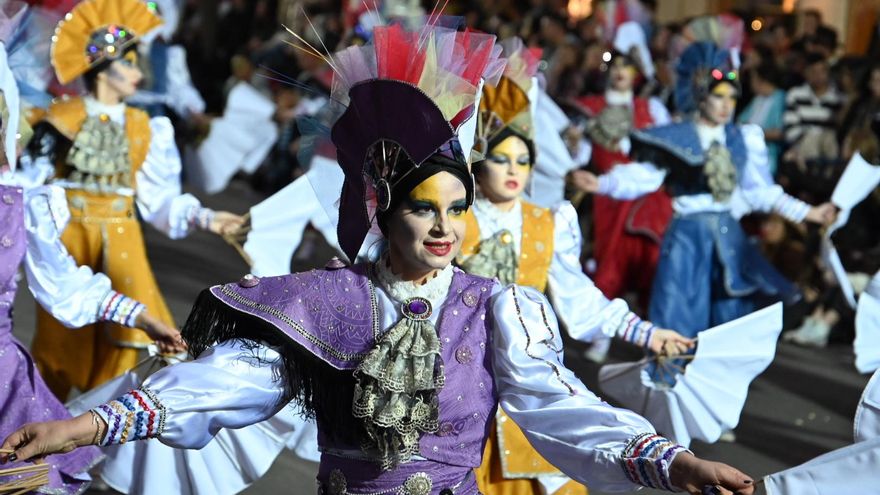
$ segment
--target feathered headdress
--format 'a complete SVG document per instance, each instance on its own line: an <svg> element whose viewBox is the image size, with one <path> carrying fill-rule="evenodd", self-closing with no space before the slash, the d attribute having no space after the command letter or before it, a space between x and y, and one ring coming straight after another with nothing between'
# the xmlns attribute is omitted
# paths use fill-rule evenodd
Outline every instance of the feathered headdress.
<svg viewBox="0 0 880 495"><path fill-rule="evenodd" d="M68 83L104 61L113 60L121 56L128 47L137 42L138 38L162 24L162 20L152 12L145 3L138 0L86 0L80 3L59 22L52 38L51 60L58 79L63 85Z"/></svg>
<svg viewBox="0 0 880 495"><path fill-rule="evenodd" d="M345 254L353 261L375 220L376 210L385 211L393 204L392 191L430 159L452 173L471 179L468 158L474 130L464 131L463 124L472 118L481 79L498 79L504 65L493 35L440 27L435 19L420 29L412 31L398 24L373 28L371 45L350 47L326 59L335 72L331 98L346 107L331 129L331 138L337 149L337 158L345 177L339 208L338 238Z"/></svg>
<svg viewBox="0 0 880 495"><path fill-rule="evenodd" d="M715 85L721 82L728 82L738 87L738 78L737 67L734 62L729 51L721 48L710 42L700 41L692 44L685 49L680 58L676 69L677 77L675 92L675 101L677 110L682 113L689 113L697 109L699 103Z"/></svg>
<svg viewBox="0 0 880 495"><path fill-rule="evenodd" d="M494 85L486 84L483 88L479 108L480 114L477 126L477 150L485 154L496 144L512 134L521 137L529 144L530 152L534 157L533 141L534 133L532 107L537 95L537 85L534 80L541 57L541 50L527 49L520 38L505 39L501 44L503 50L502 55L507 63L502 78Z"/></svg>

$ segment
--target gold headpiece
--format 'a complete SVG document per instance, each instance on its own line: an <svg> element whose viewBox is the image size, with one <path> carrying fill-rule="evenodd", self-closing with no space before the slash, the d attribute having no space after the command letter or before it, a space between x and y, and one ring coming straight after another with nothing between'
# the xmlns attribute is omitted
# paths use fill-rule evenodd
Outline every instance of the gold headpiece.
<svg viewBox="0 0 880 495"><path fill-rule="evenodd" d="M59 81L63 84L68 83L102 62L115 59L123 54L126 48L137 42L138 38L162 24L162 20L152 12L145 3L139 0L87 0L80 3L59 22L52 38L51 61Z"/></svg>
<svg viewBox="0 0 880 495"><path fill-rule="evenodd" d="M504 73L497 85L484 85L480 102L480 117L478 121L477 140L481 152L486 153L488 145L494 137L499 136L505 128L526 139L532 140L534 133L529 95L540 59L540 52L527 49L519 38L502 41L503 56L507 61Z"/></svg>

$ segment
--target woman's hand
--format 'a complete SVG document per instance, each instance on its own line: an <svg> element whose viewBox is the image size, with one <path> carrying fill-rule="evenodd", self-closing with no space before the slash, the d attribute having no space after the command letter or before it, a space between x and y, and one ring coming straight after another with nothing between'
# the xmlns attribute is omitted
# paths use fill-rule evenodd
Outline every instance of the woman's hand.
<svg viewBox="0 0 880 495"><path fill-rule="evenodd" d="M136 326L146 332L149 337L155 341L159 350L163 354L177 354L186 351L186 346L178 329L167 325L144 310L138 316L136 320Z"/></svg>
<svg viewBox="0 0 880 495"><path fill-rule="evenodd" d="M227 235L232 233L241 227L245 220L243 216L226 211L215 211L208 227L208 230L218 235Z"/></svg>
<svg viewBox="0 0 880 495"><path fill-rule="evenodd" d="M593 194L598 192L599 188L599 181L597 175L585 170L575 170L570 172L570 182L574 187L583 192Z"/></svg>
<svg viewBox="0 0 880 495"><path fill-rule="evenodd" d="M807 221L821 225L826 226L833 224L837 220L838 208L833 203L827 202L820 205L811 207L805 219Z"/></svg>
<svg viewBox="0 0 880 495"><path fill-rule="evenodd" d="M731 495L735 494L750 495L754 493L754 482L751 478L735 468L722 463L702 460L687 452L680 452L674 459L670 468L670 481L672 485L681 489L692 495L716 494L723 495Z"/></svg>
<svg viewBox="0 0 880 495"><path fill-rule="evenodd" d="M27 424L20 428L5 439L0 449L7 450L14 450L13 454L0 454L0 463L33 460L40 459L51 454L70 452L78 447L93 444L99 431L99 426L106 430L103 420L89 412L74 418L64 420Z"/></svg>
<svg viewBox="0 0 880 495"><path fill-rule="evenodd" d="M655 354L667 356L674 356L684 354L693 349L696 343L694 339L686 338L674 330L662 329L655 329L648 344L648 348Z"/></svg>

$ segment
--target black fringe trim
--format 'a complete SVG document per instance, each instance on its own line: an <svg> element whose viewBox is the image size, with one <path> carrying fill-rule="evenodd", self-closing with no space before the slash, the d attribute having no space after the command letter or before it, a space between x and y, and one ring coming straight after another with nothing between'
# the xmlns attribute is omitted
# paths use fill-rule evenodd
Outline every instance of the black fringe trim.
<svg viewBox="0 0 880 495"><path fill-rule="evenodd" d="M283 380L286 393L284 403L289 402L307 417L317 419L323 433L332 440L358 446L364 437L363 423L353 417L351 411L355 384L352 370L338 370L321 360L284 334L281 330L259 318L239 311L220 301L209 289L205 289L199 295L182 330L182 334L191 354L197 357L214 344L237 340L249 345L254 344L254 359L263 360L256 352L256 343L263 343L279 349L285 374L277 379Z"/></svg>

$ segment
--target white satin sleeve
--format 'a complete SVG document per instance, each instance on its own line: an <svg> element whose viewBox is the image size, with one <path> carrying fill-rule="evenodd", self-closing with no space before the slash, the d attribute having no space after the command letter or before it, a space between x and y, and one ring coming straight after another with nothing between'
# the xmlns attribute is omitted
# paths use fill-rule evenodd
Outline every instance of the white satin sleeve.
<svg viewBox="0 0 880 495"><path fill-rule="evenodd" d="M68 222L70 217L64 190L57 186L43 186L26 190L25 224L27 247L24 262L24 267L29 289L38 303L60 322L69 328L77 328L105 319L111 319L107 309L113 309L126 298L112 290L110 278L101 273L94 273L89 266L79 266L59 239ZM126 321L135 319L137 314L126 313ZM132 304L130 310L144 309ZM113 299L113 307L108 306Z"/></svg>
<svg viewBox="0 0 880 495"><path fill-rule="evenodd" d="M634 412L610 406L590 391L562 362L563 348L555 316L544 297L534 289L512 285L493 296L494 336L493 346L495 379L501 406L523 431L532 445L545 458L568 476L595 489L606 491L632 491L636 484L671 489L668 477L668 468L677 453L685 449L657 435L649 422Z"/></svg>
<svg viewBox="0 0 880 495"><path fill-rule="evenodd" d="M194 113L203 113L206 105L204 100L192 82L186 59L187 55L185 48L180 45L172 45L167 48L168 64L167 72L168 82L168 104L178 115L186 117Z"/></svg>
<svg viewBox="0 0 880 495"><path fill-rule="evenodd" d="M667 171L647 162L633 162L633 163L617 165L608 172L599 177L599 188L597 193L620 200L632 200L658 190L662 186L667 175Z"/></svg>
<svg viewBox="0 0 880 495"><path fill-rule="evenodd" d="M576 211L570 203L566 201L554 206L554 244L553 255L548 275L548 286L550 299L554 311L570 336L580 341L589 342L599 338L607 338L618 336L632 343L642 346L649 341L653 326L643 321L630 310L626 302L621 299L609 300L583 271L580 262L582 239Z"/></svg>
<svg viewBox="0 0 880 495"><path fill-rule="evenodd" d="M672 118L668 109L658 97L650 97L648 100L648 109L653 122L652 126L659 126L666 125L672 122Z"/></svg>
<svg viewBox="0 0 880 495"><path fill-rule="evenodd" d="M752 124L745 124L740 127L747 151L747 159L743 174L739 182L739 189L740 197L751 211L769 212L774 211L794 222L799 222L803 221L810 209L809 205L785 193L781 186L774 183L770 169L766 144L763 131L759 126Z"/></svg>
<svg viewBox="0 0 880 495"><path fill-rule="evenodd" d="M150 376L141 387L93 410L107 422L108 428L101 445L109 445L156 437L163 443L174 448L198 449L206 445L221 428L237 429L268 419L284 408L283 364L277 351L267 346L248 344L238 341L229 341L208 349L197 359L167 367ZM141 417L153 419L137 420ZM128 425L127 433L122 432Z"/></svg>
<svg viewBox="0 0 880 495"><path fill-rule="evenodd" d="M174 130L168 117L155 117L150 119L151 141L145 161L136 174L136 198L139 212L146 221L173 239L183 238L196 226L196 222L206 209L202 208L199 200L190 194L182 192L180 175L182 168L181 159L174 139Z"/></svg>

